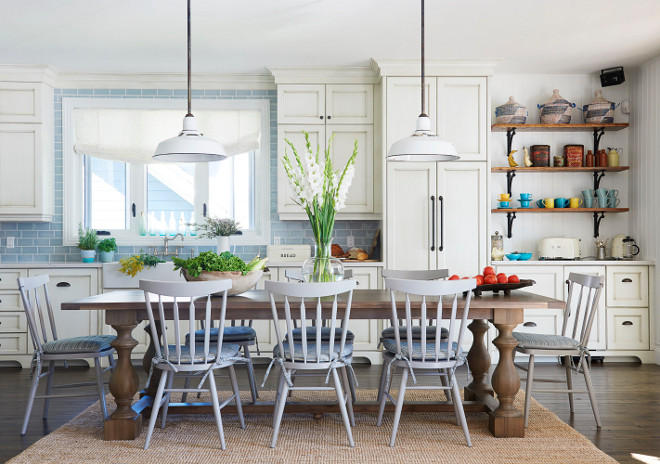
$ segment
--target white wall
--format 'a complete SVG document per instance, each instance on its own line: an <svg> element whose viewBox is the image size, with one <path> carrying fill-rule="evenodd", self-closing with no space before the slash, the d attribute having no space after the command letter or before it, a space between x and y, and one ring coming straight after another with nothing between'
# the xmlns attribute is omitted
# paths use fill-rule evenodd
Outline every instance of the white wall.
<svg viewBox="0 0 660 464"><path fill-rule="evenodd" d="M504 103L512 96L529 110L527 123L540 123L540 110L536 107L551 98L553 89L559 89L560 95L569 101L576 103L571 122L576 123L585 122L580 108L594 99L594 91L601 88L598 75L497 75L493 77L491 87L492 121L495 122L494 108ZM506 238L507 219L505 214L491 214L491 234L498 230L505 238L504 248L506 252L518 251L525 252L533 251L536 260L536 245L542 237L577 237L581 239L582 256L596 256L593 234L593 217L590 213L572 214L518 214L513 226L513 235L511 239ZM587 173L519 173L514 178L512 191L516 199L521 192L532 193L534 200L546 197L581 197L581 190L593 189L593 176ZM550 155L563 154L563 147L567 144L583 144L586 151L593 148L593 134L589 132L518 132L513 139L513 149L519 150L513 157L522 166L523 146L550 145ZM629 217L632 213L607 214L600 224L600 237L610 237L629 233ZM620 165L629 165L631 158L628 146L630 128L615 132L606 132L601 139L600 148L623 147ZM631 200L628 190L629 172L606 174L601 183L602 188L619 189L620 207L629 207ZM491 166L508 166L506 155L506 132L492 132L491 137ZM500 193L506 192L506 174L491 174L491 208L497 208L496 199ZM625 84L603 88L603 95L606 99L617 103L629 97L629 85ZM623 115L618 107L615 113L615 122L628 122L628 115Z"/></svg>
<svg viewBox="0 0 660 464"><path fill-rule="evenodd" d="M636 153L631 163L630 179L631 187L631 200L635 206L636 213L630 217L631 234L637 241L645 258L656 260L660 257L660 159L660 55L638 69L633 78L633 84L631 117L631 149ZM660 364L660 312L656 306L655 315L656 364ZM656 272L654 285L656 304L660 301L660 273Z"/></svg>

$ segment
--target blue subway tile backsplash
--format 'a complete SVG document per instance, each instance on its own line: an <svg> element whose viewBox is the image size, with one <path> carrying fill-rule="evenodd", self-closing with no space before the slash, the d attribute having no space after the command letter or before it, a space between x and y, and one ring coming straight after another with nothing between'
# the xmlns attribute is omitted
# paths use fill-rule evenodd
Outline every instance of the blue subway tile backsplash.
<svg viewBox="0 0 660 464"><path fill-rule="evenodd" d="M188 91L180 89L54 89L54 184L55 214L53 223L33 222L0 222L0 264L25 263L81 263L81 257L77 246L62 246L63 196L62 119L62 97L131 98L186 98ZM279 221L277 210L277 90L193 90L192 94L197 99L268 99L270 103L270 142L264 137L266 143L270 143L271 196L270 202L271 238L278 237L282 244L313 244L313 236L308 221ZM345 248L349 236L353 236L356 246L369 250L375 233L381 226L380 221L336 221L333 236L333 242ZM234 253L246 260L250 260L258 253L265 257L266 251L266 244L258 246L237 246L233 248ZM134 254L147 249L147 246L120 246L116 259ZM183 256L190 256L191 249L194 253L216 249L208 246L191 246L187 244L183 250ZM15 248L9 250L6 246L6 237L15 237Z"/></svg>

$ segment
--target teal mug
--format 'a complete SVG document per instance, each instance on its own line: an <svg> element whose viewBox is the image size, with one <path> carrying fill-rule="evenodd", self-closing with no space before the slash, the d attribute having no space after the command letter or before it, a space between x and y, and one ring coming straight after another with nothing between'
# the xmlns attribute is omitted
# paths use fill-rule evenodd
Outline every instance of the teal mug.
<svg viewBox="0 0 660 464"><path fill-rule="evenodd" d="M559 197L561 198L555 198L555 202L554 203L556 208L564 208L568 207L569 202L568 199Z"/></svg>
<svg viewBox="0 0 660 464"><path fill-rule="evenodd" d="M537 208L545 208L545 204L544 204L542 199L538 200L537 199L536 204Z"/></svg>

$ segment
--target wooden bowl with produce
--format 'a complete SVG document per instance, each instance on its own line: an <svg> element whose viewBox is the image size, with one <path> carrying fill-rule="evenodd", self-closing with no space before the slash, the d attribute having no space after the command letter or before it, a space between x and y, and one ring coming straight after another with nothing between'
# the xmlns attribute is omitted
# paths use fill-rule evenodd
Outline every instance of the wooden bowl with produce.
<svg viewBox="0 0 660 464"><path fill-rule="evenodd" d="M230 296L241 294L255 287L263 275L263 269L268 258L255 257L250 263L246 263L240 258L228 252L218 254L212 251L201 252L196 258L185 259L173 258L175 266L174 270L179 270L187 281L205 281L230 279L233 287L226 293Z"/></svg>
<svg viewBox="0 0 660 464"><path fill-rule="evenodd" d="M496 293L502 291L506 295L510 295L511 291L517 289L534 285L536 282L530 279L525 279L521 280L516 274L508 276L504 273L497 274L492 266L488 266L483 269L483 274L472 277L477 280L477 287L473 291L475 296L480 296L482 292L489 291ZM452 275L448 280L453 280L462 279L458 275ZM468 293L464 291L464 296ZM462 277L466 279L471 277Z"/></svg>

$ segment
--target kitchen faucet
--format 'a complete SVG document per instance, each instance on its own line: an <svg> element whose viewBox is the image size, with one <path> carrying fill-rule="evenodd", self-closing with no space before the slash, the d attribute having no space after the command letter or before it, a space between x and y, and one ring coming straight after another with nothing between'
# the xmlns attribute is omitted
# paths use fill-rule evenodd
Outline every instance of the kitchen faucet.
<svg viewBox="0 0 660 464"><path fill-rule="evenodd" d="M161 253L157 252L157 247L153 247L153 254L157 256L164 256L162 257L171 256L178 257L180 250L184 245L179 245L175 246L175 252L169 252L168 242L174 240L180 236L183 243L184 237L180 232L171 237L167 236L164 237L164 251Z"/></svg>

